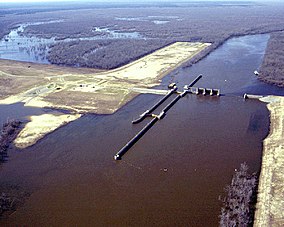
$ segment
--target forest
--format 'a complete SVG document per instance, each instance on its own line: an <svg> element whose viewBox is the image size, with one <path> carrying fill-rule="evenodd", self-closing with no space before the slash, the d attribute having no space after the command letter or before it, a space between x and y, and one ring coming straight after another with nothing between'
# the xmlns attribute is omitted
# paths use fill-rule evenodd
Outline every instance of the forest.
<svg viewBox="0 0 284 227"><path fill-rule="evenodd" d="M60 65L76 66L83 67L89 67L101 69L110 69L115 68L121 66L126 63L133 61L154 51L162 46L169 44L169 42L162 40L133 40L131 39L126 42L123 40L108 40L86 41L82 41L62 42L51 46L51 50L49 54L48 58L52 63ZM116 51L109 51L110 49Z"/></svg>
<svg viewBox="0 0 284 227"><path fill-rule="evenodd" d="M268 43L267 49L264 58L260 71L259 77L262 81L276 85L280 87L284 87L284 32L278 32L272 34Z"/></svg>
<svg viewBox="0 0 284 227"><path fill-rule="evenodd" d="M5 123L4 123L2 128L0 131L0 163L5 161L5 157L7 156L7 151L9 147L11 142L15 139L20 130L20 128L21 122L17 120L10 120Z"/></svg>
<svg viewBox="0 0 284 227"><path fill-rule="evenodd" d="M55 44L51 47L50 54L48 58L51 63L88 67L96 67L104 69L111 69L127 63L144 55L175 41L211 42L213 44L207 52L198 57L201 58L215 48L231 37L252 34L264 33L282 30L284 29L284 11L274 8L256 6L254 7L220 7L170 8L155 9L157 8L122 9L118 10L114 9L105 9L98 12L91 10L86 10L82 16L76 15L79 12L74 12L73 18L64 15L65 21L56 25L50 24L29 26L26 31L27 33L46 37L50 37L54 36L63 41ZM125 32L136 32L140 34L141 38L108 39L87 41L86 40L65 42L64 39L97 36L101 35L94 31L94 27L107 28L112 31ZM101 46L97 50L96 46ZM123 52L119 53L123 48Z"/></svg>
<svg viewBox="0 0 284 227"><path fill-rule="evenodd" d="M222 209L221 207L220 223L219 223L221 227L236 226L253 226L253 221L255 208L254 204L256 203L256 193L258 181L256 174L250 174L248 171L248 166L246 163L242 163L239 170L236 171L232 179L231 184L226 187L225 190L227 192L227 196L224 198L220 198L223 203Z"/></svg>

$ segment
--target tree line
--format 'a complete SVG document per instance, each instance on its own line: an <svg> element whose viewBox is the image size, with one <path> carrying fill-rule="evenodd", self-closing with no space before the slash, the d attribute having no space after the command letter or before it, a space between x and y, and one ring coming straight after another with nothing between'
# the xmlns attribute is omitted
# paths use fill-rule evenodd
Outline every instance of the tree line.
<svg viewBox="0 0 284 227"><path fill-rule="evenodd" d="M276 85L280 87L284 87L284 32L278 32L272 34L269 40L264 58L262 65L260 69L259 77L262 81Z"/></svg>
<svg viewBox="0 0 284 227"><path fill-rule="evenodd" d="M248 167L246 163L242 163L239 170L237 170L233 176L230 186L229 184L225 189L227 195L222 199L223 205L221 209L220 222L220 227L237 226L253 226L254 213L255 209L256 200L257 192L257 182L258 184L257 178L255 174L250 174L248 171Z"/></svg>

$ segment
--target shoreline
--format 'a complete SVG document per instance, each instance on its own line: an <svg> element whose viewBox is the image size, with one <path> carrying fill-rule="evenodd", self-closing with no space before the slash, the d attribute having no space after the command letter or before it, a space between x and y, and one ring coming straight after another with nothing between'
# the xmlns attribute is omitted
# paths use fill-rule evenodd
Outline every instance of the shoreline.
<svg viewBox="0 0 284 227"><path fill-rule="evenodd" d="M260 101L268 103L267 107L270 112L270 132L263 142L263 151L261 169L261 173L260 173L256 208L254 222L254 226L284 226L284 152L284 143L283 139L284 135L284 97L276 96L267 96L259 99Z"/></svg>

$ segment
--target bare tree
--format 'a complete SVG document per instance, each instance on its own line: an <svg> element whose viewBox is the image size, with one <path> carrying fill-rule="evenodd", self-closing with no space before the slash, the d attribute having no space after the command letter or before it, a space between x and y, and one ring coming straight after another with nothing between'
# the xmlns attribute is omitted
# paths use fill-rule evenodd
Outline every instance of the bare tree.
<svg viewBox="0 0 284 227"><path fill-rule="evenodd" d="M248 167L246 163L242 163L238 171L236 171L234 175L230 185L225 188L227 195L223 200L223 206L221 209L220 222L220 226L224 227L228 227L241 226L241 227L248 226L252 226L253 222L254 208L255 197L256 195L257 179L255 174L248 174Z"/></svg>

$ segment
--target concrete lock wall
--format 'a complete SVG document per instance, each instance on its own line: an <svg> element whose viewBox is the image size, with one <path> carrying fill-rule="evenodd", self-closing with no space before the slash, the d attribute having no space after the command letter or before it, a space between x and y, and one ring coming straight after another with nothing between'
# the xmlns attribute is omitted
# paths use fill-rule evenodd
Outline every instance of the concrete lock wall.
<svg viewBox="0 0 284 227"><path fill-rule="evenodd" d="M220 89L204 88L195 87L191 87L190 90L191 93L198 95L200 94L205 95L216 96L220 96Z"/></svg>

